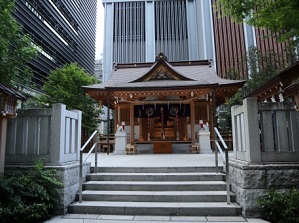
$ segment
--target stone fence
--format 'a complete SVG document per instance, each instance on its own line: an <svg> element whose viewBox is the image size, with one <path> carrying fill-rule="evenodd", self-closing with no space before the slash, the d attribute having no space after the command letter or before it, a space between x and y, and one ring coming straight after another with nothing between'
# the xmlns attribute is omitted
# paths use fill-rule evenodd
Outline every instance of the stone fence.
<svg viewBox="0 0 299 223"><path fill-rule="evenodd" d="M36 159L43 159L46 168L55 168L58 172L59 179L64 183L64 187L59 190L61 197L61 204L56 213L65 214L68 206L74 199L79 187L79 156L81 144L81 124L82 112L77 110L69 112L64 104L55 104L49 109L32 109L24 110L18 113L18 117L13 119L9 119L7 129L6 151L5 160L5 170L18 169L25 170L32 167ZM84 176L90 172L90 162L84 166Z"/></svg>
<svg viewBox="0 0 299 223"><path fill-rule="evenodd" d="M243 214L249 217L259 217L262 210L255 201L258 197L265 194L269 188L275 188L283 191L288 190L294 187L299 188L299 114L292 103L257 103L256 98L248 98L243 100L243 106L233 106L231 110L233 132L234 158L230 160L230 181L232 186L232 190L236 195L237 202L242 206Z"/></svg>
<svg viewBox="0 0 299 223"><path fill-rule="evenodd" d="M30 109L21 111L16 119L9 119L7 132L6 149L6 163L32 163L32 160L39 158L43 158L45 163L58 165L62 163L79 160L79 151L81 144L81 111L70 111L66 110L66 106L62 104L54 104L51 109Z"/></svg>
<svg viewBox="0 0 299 223"><path fill-rule="evenodd" d="M271 162L299 162L299 112L296 111L293 103L257 103L254 98L244 100L243 106L233 106L232 111L233 140L235 147L235 159L256 163Z"/></svg>

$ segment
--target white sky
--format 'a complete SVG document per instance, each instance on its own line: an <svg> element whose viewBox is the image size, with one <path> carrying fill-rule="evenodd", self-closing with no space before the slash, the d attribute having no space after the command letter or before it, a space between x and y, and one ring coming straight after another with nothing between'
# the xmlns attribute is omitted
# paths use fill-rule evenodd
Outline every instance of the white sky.
<svg viewBox="0 0 299 223"><path fill-rule="evenodd" d="M102 0L97 0L97 22L96 39L96 52L95 59L97 60L103 57L101 55L103 51L103 45L104 27L104 10L102 2Z"/></svg>

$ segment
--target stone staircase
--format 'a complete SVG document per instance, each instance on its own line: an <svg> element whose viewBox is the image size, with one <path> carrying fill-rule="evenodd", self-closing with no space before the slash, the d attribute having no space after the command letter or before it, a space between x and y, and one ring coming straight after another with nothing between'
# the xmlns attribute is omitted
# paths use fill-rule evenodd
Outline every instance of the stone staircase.
<svg viewBox="0 0 299 223"><path fill-rule="evenodd" d="M237 216L241 215L241 208L235 203L235 195L231 195L232 204L226 204L226 190L225 175L221 173L215 173L215 168L211 167L157 167L141 168L137 167L117 168L108 167L106 168L98 168L98 173L87 175L87 181L83 184L83 203L76 201L69 206L69 213L84 214L125 215L143 215L166 216Z"/></svg>

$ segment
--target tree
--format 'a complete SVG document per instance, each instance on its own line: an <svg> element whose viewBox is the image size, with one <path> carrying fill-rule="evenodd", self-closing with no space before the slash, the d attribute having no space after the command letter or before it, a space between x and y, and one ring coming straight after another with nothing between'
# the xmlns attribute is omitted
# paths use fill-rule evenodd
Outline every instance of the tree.
<svg viewBox="0 0 299 223"><path fill-rule="evenodd" d="M71 63L66 65L51 72L48 78L48 80L44 85L42 90L46 93L37 97L37 101L40 107L45 107L50 106L54 103L62 103L66 105L67 109L72 110L77 109L82 111L82 124L83 130L89 134L96 129L99 119L100 110L96 106L97 102L93 99L87 95L81 87L82 86L90 85L95 83L96 79L92 76L85 72L86 71L75 63Z"/></svg>
<svg viewBox="0 0 299 223"><path fill-rule="evenodd" d="M247 79L246 83L234 96L230 98L227 104L221 108L222 112L218 115L220 120L228 120L221 126L219 126L219 129L231 129L231 119L230 108L234 105L241 105L243 101L243 98L261 86L269 80L276 75L282 70L294 63L294 60L297 56L296 51L292 50L290 45L290 49L286 49L286 58L283 58L279 55L270 51L264 54L255 47L250 47L243 60L246 64L247 68ZM229 79L240 79L240 76L237 71L232 68L227 70L226 75Z"/></svg>
<svg viewBox="0 0 299 223"><path fill-rule="evenodd" d="M30 78L30 74L27 62L35 56L37 52L35 48L31 45L31 41L29 36L21 33L20 27L12 15L15 6L14 1L10 0L1 0L0 3L0 68L0 82L10 86L14 86L18 83L24 84Z"/></svg>
<svg viewBox="0 0 299 223"><path fill-rule="evenodd" d="M286 40L294 38L299 36L299 0L217 0L215 5L217 10L221 11L223 16L231 16L233 20L237 22L241 22L245 21L247 24L264 29L269 30L280 35L281 40Z"/></svg>

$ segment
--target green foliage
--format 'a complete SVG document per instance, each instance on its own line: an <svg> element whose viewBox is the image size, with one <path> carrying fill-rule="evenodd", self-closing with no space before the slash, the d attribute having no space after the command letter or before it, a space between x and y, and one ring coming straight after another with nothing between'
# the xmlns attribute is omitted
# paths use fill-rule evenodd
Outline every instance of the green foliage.
<svg viewBox="0 0 299 223"><path fill-rule="evenodd" d="M18 83L26 84L30 78L30 73L27 64L27 62L37 55L36 49L31 45L31 41L29 36L21 33L20 27L12 15L15 6L14 1L10 0L1 0L0 3L0 68L0 77L1 83L12 86L17 86Z"/></svg>
<svg viewBox="0 0 299 223"><path fill-rule="evenodd" d="M248 78L247 83L248 93L249 93L253 91L269 80L274 76L282 69L286 66L284 65L280 65L279 67L279 55L275 55L274 53L270 52L266 53L268 54L263 54L256 49L255 47L251 47L249 51L248 52L247 58L247 62L249 69L249 80Z"/></svg>
<svg viewBox="0 0 299 223"><path fill-rule="evenodd" d="M42 161L38 159L35 163L34 170L26 172L13 172L5 175L5 177L1 177L0 182L0 221L4 223L9 222L42 222L53 215L59 201L59 196L57 188L64 185L57 179L56 169L45 169Z"/></svg>
<svg viewBox="0 0 299 223"><path fill-rule="evenodd" d="M223 120L227 120L228 125L223 127L227 129L231 129L231 121L230 123L231 115L230 108L235 105L242 105L244 97L255 90L260 87L269 80L276 75L282 70L287 67L291 65L295 60L293 59L297 57L295 49L293 45L289 46L291 47L285 49L284 57L270 51L268 53L262 54L256 47L251 47L248 51L246 55L241 61L247 64L247 79L246 83L234 96L229 99L227 107L227 112L223 112L219 114L219 118ZM229 79L234 79L236 80L241 79L241 75L234 69L232 68L227 71L226 76Z"/></svg>
<svg viewBox="0 0 299 223"><path fill-rule="evenodd" d="M267 194L268 195L260 197L257 199L257 203L264 209L263 215L264 219L269 221L273 223L299 223L299 192L296 188L291 190L287 193L282 193L277 191L273 189L270 189Z"/></svg>
<svg viewBox="0 0 299 223"><path fill-rule="evenodd" d="M45 107L50 106L54 103L62 103L66 105L67 109L72 110L76 109L82 111L82 126L88 133L92 132L96 129L99 119L100 110L96 107L97 103L96 101L87 95L81 87L83 86L90 85L96 83L96 79L92 76L85 72L85 70L80 67L75 63L71 63L66 65L51 72L49 76L47 81L42 88L45 93L44 95L40 95L37 99L38 107Z"/></svg>
<svg viewBox="0 0 299 223"><path fill-rule="evenodd" d="M299 1L297 0L233 0L216 0L215 9L222 12L222 16L231 16L233 20L240 23L245 21L248 24L257 27L269 30L280 35L281 40L285 40L294 38L299 36Z"/></svg>
<svg viewBox="0 0 299 223"><path fill-rule="evenodd" d="M269 80L276 75L282 70L294 63L297 56L296 51L293 44L286 48L284 53L285 57L279 54L269 51L263 55L256 47L250 47L244 59L243 59L247 65L247 79L246 83L243 88L232 97L229 101L230 106L241 104L244 97L255 90L260 87ZM240 75L235 71L233 69L229 69L227 73L229 79L239 79Z"/></svg>

